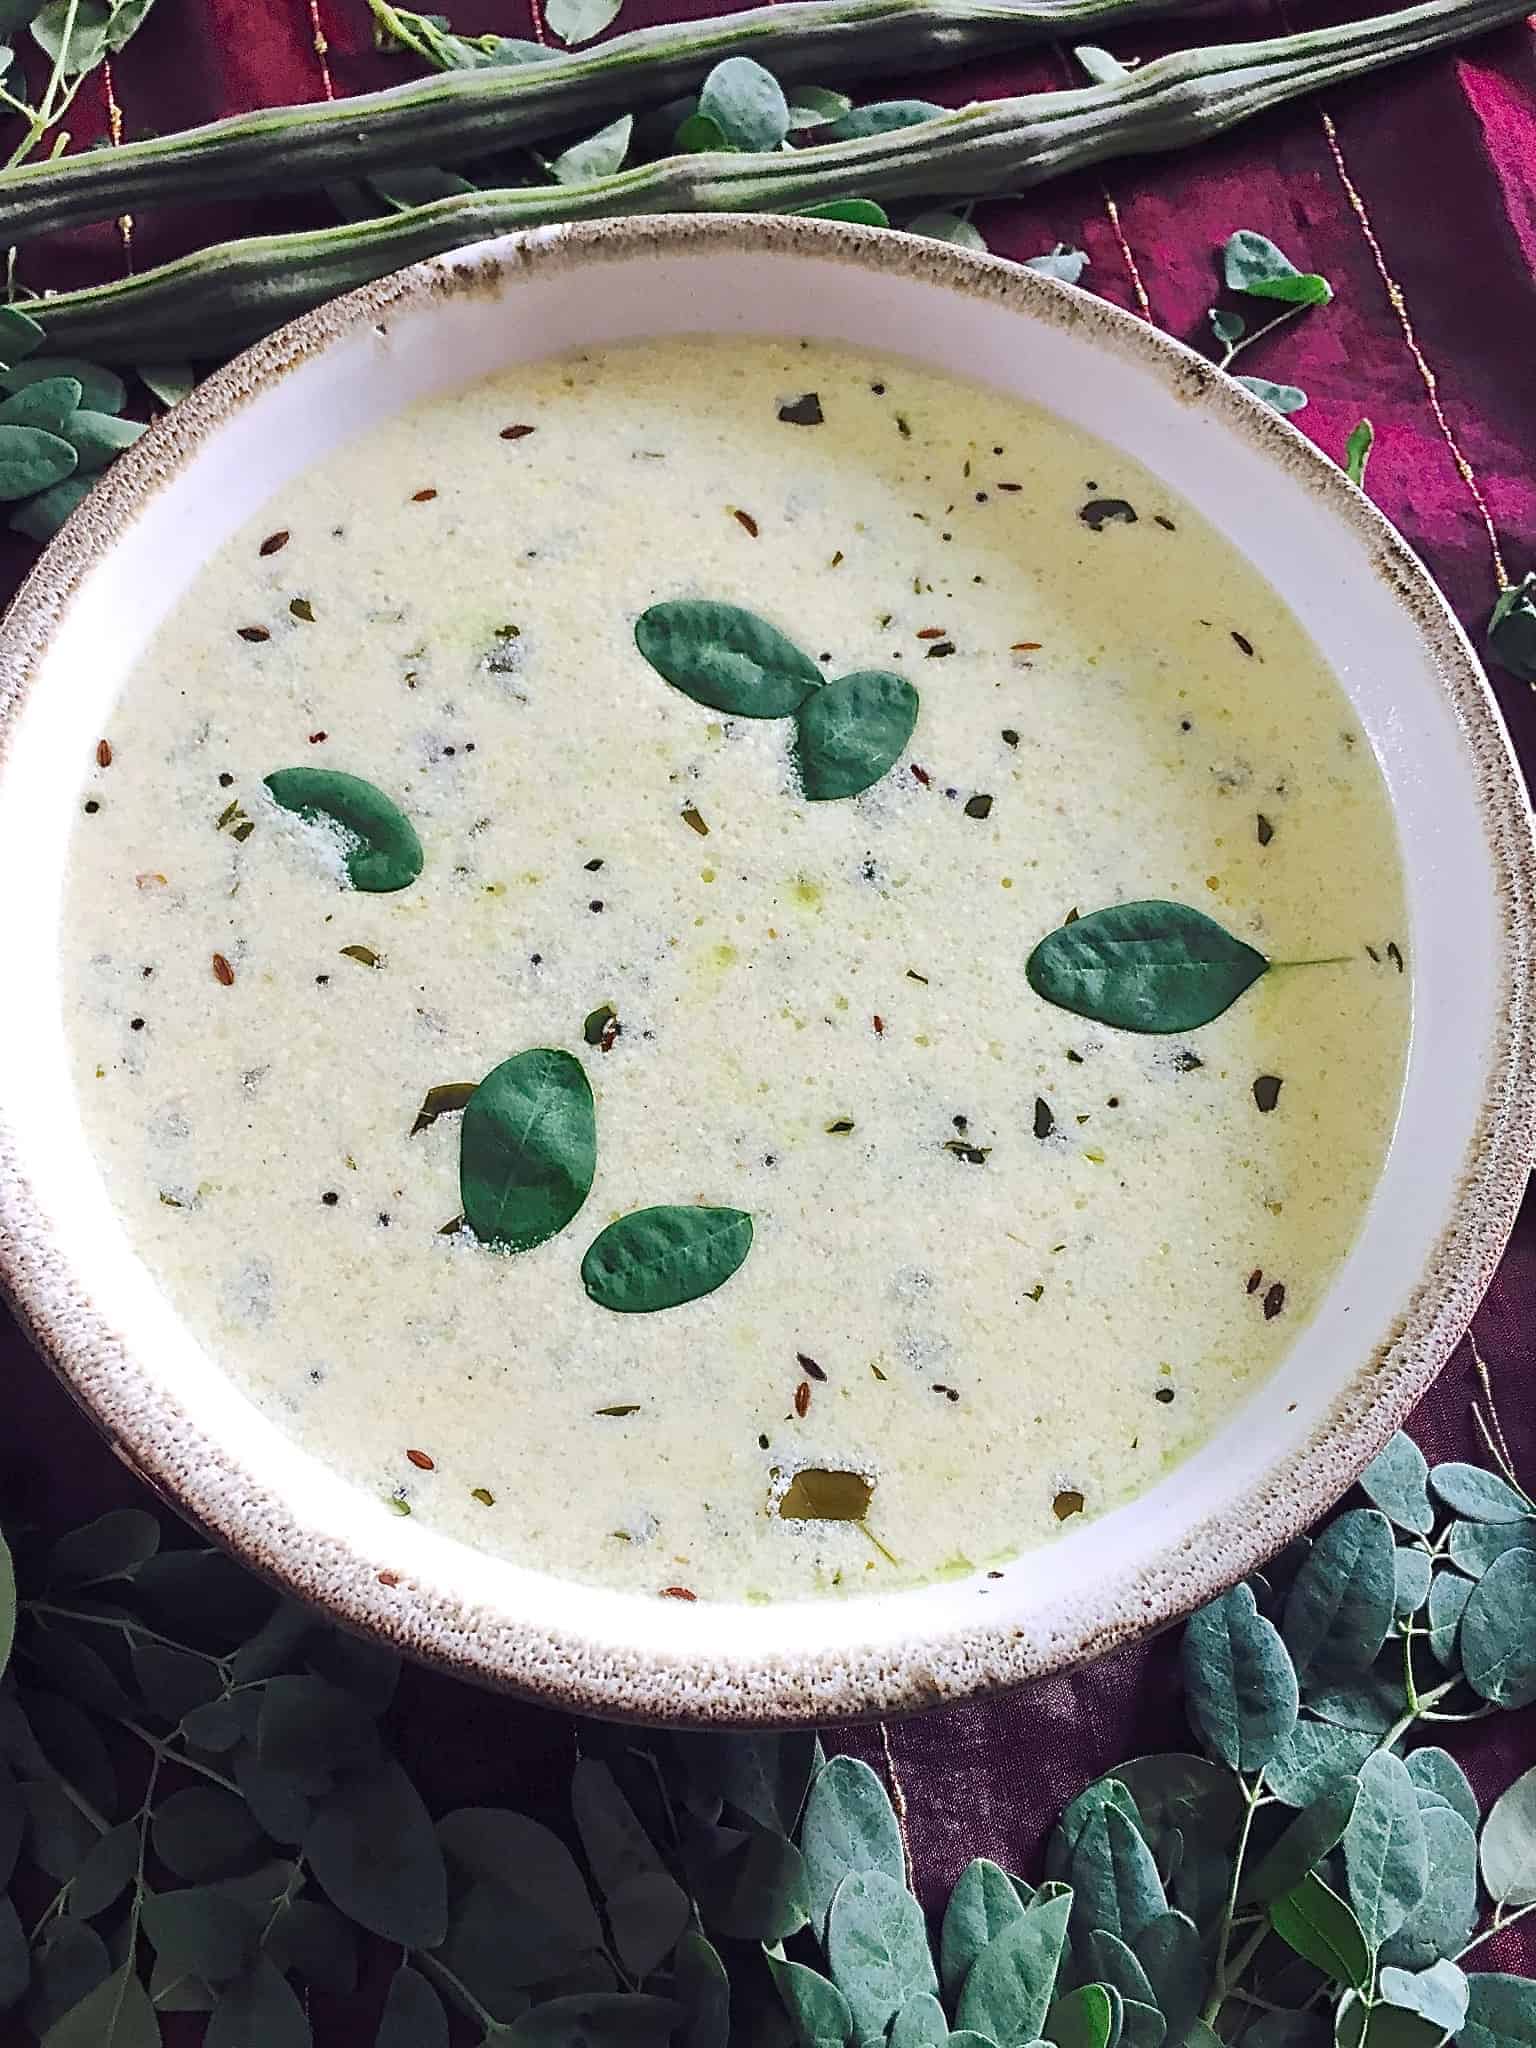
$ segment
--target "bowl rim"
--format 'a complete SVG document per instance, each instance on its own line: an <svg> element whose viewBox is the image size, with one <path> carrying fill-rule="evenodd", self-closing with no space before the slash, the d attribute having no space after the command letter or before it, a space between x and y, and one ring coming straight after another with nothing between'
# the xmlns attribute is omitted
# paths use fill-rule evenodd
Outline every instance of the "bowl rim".
<svg viewBox="0 0 1536 2048"><path fill-rule="evenodd" d="M71 597L149 497L169 485L230 417L297 366L367 325L466 291L498 296L524 277L597 262L713 250L827 258L986 298L1026 317L1065 324L1137 362L1179 397L1214 411L1225 429L1299 476L1358 536L1423 642L1473 768L1501 924L1502 997L1484 1058L1480 1112L1444 1224L1401 1316L1314 1425L1281 1490L1269 1476L1187 1529L1175 1559L1116 1585L1097 1617L1040 1648L1012 1624L963 1621L895 1643L747 1656L658 1646L628 1651L450 1599L369 1554L367 1534L342 1542L308 1526L162 1388L135 1371L133 1347L93 1305L85 1279L54 1245L11 1131L0 1119L0 1285L35 1346L121 1458L166 1500L259 1575L353 1627L442 1669L562 1708L618 1719L770 1725L860 1719L953 1703L1076 1665L1176 1620L1229 1586L1329 1509L1447 1362L1493 1275L1512 1228L1536 1148L1536 846L1526 788L1487 678L1449 605L1401 536L1324 452L1199 355L1121 308L1002 259L894 232L795 216L654 216L535 229L429 259L314 308L212 374L120 459L39 557L0 625L0 755Z"/></svg>

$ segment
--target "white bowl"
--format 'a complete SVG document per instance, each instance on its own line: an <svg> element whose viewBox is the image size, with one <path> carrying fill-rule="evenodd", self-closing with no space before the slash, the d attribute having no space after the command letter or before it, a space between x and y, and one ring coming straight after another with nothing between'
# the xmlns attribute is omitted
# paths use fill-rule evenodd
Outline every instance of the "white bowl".
<svg viewBox="0 0 1536 2048"><path fill-rule="evenodd" d="M579 1709L668 1720L813 1721L916 1708L1023 1682L1172 1620L1255 1566L1331 1504L1386 1439L1450 1353L1494 1271L1528 1174L1536 1109L1531 976L1536 882L1530 811L1504 730L1470 647L1419 562L1328 458L1207 362L1101 301L1004 263L926 241L810 220L667 218L542 230L426 263L300 319L211 378L115 465L33 571L0 636L0 942L9 999L0 1011L0 1264L20 1314L78 1399L147 1479L248 1563L344 1620L465 1675ZM524 359L638 336L736 330L886 347L1050 407L1145 464L1236 542L1305 623L1346 690L1388 783L1407 869L1414 1024L1400 1123L1357 1245L1283 1364L1210 1443L1144 1496L988 1577L845 1601L693 1606L558 1580L477 1552L390 1514L289 1441L222 1377L160 1297L114 1215L82 1133L67 1069L58 962L63 870L82 780L108 709L144 645L212 551L275 490L338 444L413 401Z"/></svg>

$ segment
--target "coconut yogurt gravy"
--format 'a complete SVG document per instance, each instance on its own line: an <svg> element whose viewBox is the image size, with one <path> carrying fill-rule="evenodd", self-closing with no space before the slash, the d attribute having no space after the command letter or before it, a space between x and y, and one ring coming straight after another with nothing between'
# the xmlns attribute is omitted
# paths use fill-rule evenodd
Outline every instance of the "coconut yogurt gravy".
<svg viewBox="0 0 1536 2048"><path fill-rule="evenodd" d="M1239 554L1146 470L1045 412L892 357L763 339L620 346L519 369L379 425L292 483L208 563L146 652L113 712L81 796L64 935L67 1022L85 1127L135 1249L219 1369L319 1458L394 1512L545 1571L673 1597L772 1599L910 1584L992 1566L1143 1490L1210 1434L1281 1359L1348 1250L1378 1172L1400 1089L1409 1014L1402 886L1388 804L1371 751L1304 630ZM861 671L895 679L897 758L860 793L809 800L796 719L725 712L668 680L637 646L637 619L687 599L740 608L782 633L825 683ZM1152 1034L1093 1020L1036 991L1025 963L1069 919L1140 901L1195 907L1256 958L1331 964L1270 968L1208 1023ZM463 1222L473 1083L536 1048L565 1091L528 1143L563 1145L589 1083L596 1177L557 1159L529 1198L575 1214L531 1250L498 1249ZM588 1249L617 1218L724 1210L714 1290L670 1308L606 1301ZM295 767L363 778L410 822L421 872L386 892L352 886L348 831L273 800L264 778ZM516 1184L518 1135L491 1121L479 1135Z"/></svg>

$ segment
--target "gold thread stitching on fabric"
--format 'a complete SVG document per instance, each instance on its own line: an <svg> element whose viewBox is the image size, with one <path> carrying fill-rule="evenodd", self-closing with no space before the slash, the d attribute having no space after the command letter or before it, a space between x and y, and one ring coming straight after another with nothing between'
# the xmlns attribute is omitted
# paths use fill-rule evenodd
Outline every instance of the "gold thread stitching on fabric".
<svg viewBox="0 0 1536 2048"><path fill-rule="evenodd" d="M311 26L311 43L318 62L324 98L329 102L335 99L334 85L328 62L329 43L324 31L319 8L319 0L308 0L308 13Z"/></svg>
<svg viewBox="0 0 1536 2048"><path fill-rule="evenodd" d="M915 1869L908 1822L908 1806L905 1792L897 1767L888 1724L882 1719L879 1726L885 1768L903 1850L909 1888L915 1888Z"/></svg>
<svg viewBox="0 0 1536 2048"><path fill-rule="evenodd" d="M110 141L114 148L121 145L123 137L123 121L121 108L116 95L111 58L103 59L101 70ZM134 221L131 213L125 213L117 217L116 224L122 248L125 272L131 275L134 269L133 242Z"/></svg>
<svg viewBox="0 0 1536 2048"><path fill-rule="evenodd" d="M1420 347L1402 288L1390 273L1365 202L1349 171L1334 122L1325 108L1319 107L1319 115L1327 144L1339 179L1370 252L1390 304L1398 320L1407 347L1425 387L1430 408L1447 449L1486 530L1497 584L1501 590L1508 587L1509 579L1491 512L1470 462L1460 446L1439 397L1438 377Z"/></svg>

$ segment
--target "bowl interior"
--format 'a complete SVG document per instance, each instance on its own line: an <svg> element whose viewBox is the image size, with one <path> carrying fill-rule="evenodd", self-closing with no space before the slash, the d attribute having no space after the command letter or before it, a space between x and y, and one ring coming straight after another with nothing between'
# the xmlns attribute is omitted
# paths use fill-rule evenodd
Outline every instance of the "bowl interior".
<svg viewBox="0 0 1536 2048"><path fill-rule="evenodd" d="M1100 302L1005 266L939 247L817 223L667 221L548 232L441 260L309 317L218 375L117 467L48 555L13 612L0 652L0 871L10 876L0 918L14 999L0 1018L0 1156L9 1284L75 1390L136 1462L242 1553L304 1593L424 1654L565 1703L669 1717L809 1718L917 1704L1031 1676L1175 1615L1258 1561L1335 1498L1387 1435L1459 1336L1507 1235L1530 1147L1529 945L1532 895L1529 814L1484 682L1443 602L1386 524L1298 434L1195 357ZM1043 404L1142 461L1233 540L1303 621L1344 687L1389 785L1407 870L1415 1022L1399 1126L1358 1243L1282 1368L1208 1445L1149 1493L1005 1571L912 1591L764 1607L685 1606L556 1581L402 1523L290 1443L214 1370L138 1265L85 1148L67 1071L56 962L63 865L84 765L132 663L207 556L281 484L343 441L415 400L525 359L629 337L735 330L879 345Z"/></svg>

